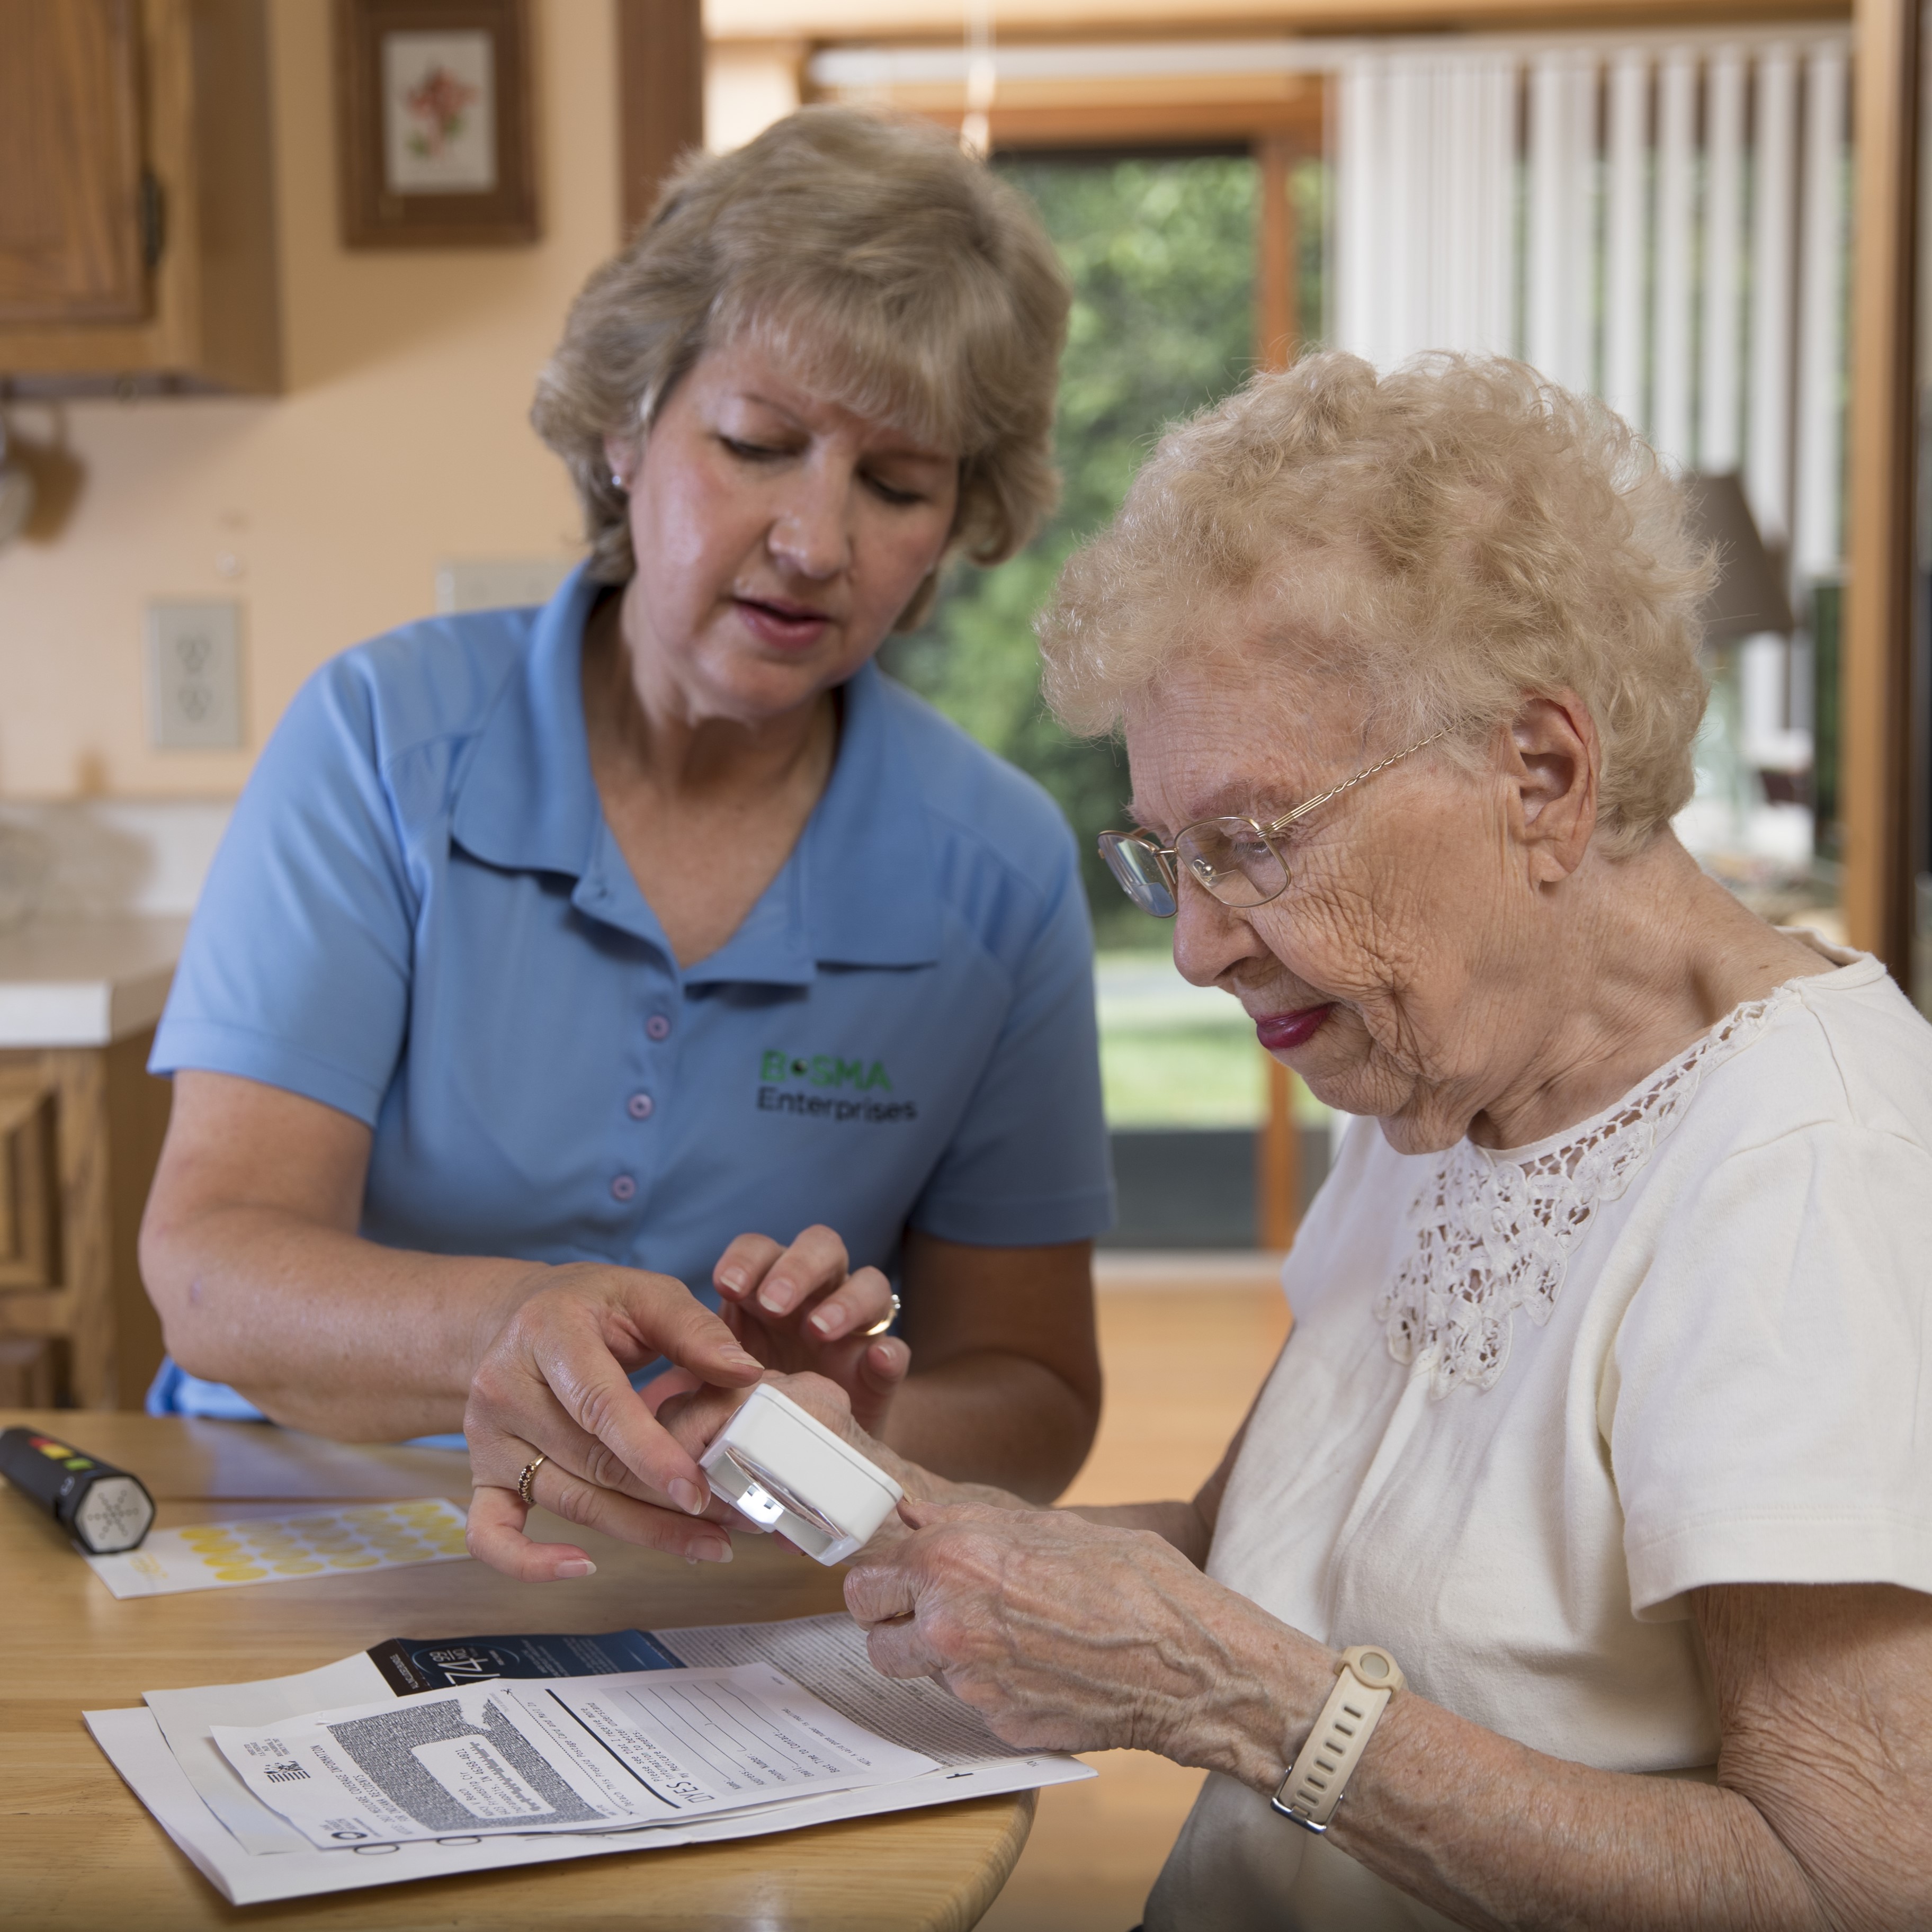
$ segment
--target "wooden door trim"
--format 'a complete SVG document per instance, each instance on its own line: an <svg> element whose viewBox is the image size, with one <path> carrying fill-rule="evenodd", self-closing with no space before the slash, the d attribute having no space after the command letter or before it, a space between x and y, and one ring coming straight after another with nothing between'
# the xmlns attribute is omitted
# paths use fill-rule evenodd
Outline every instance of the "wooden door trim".
<svg viewBox="0 0 1932 1932"><path fill-rule="evenodd" d="M704 148L704 35L700 0L616 0L617 47L622 224L627 241L649 217L663 183L685 153Z"/></svg>
<svg viewBox="0 0 1932 1932"><path fill-rule="evenodd" d="M1854 43L1855 172L1846 520L1846 586L1841 663L1840 794L1844 844L1844 913L1850 943L1876 954L1903 984L1911 984L1915 930L1910 807L1915 545L1916 242L1921 46L1918 0L1858 0Z"/></svg>

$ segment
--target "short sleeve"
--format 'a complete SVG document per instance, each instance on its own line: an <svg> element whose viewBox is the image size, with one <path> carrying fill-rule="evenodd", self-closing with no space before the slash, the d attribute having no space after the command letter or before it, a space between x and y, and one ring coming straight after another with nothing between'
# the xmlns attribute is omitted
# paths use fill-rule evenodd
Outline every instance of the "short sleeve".
<svg viewBox="0 0 1932 1932"><path fill-rule="evenodd" d="M1673 1210L1669 1234L1625 1313L1612 1349L1600 1414L1622 1505L1634 1612L1658 1620L1684 1615L1682 1593L1700 1586L1736 1582L1887 1582L1932 1592L1932 1154L1910 1138L1844 1124L1813 1124L1723 1160Z"/></svg>
<svg viewBox="0 0 1932 1932"><path fill-rule="evenodd" d="M1018 963L1007 1014L957 1130L909 1217L911 1225L942 1240L982 1246L1034 1246L1091 1238L1112 1223L1113 1193L1100 1080L1090 928L1071 840L1061 825L1062 860L1033 938Z"/></svg>
<svg viewBox="0 0 1932 1932"><path fill-rule="evenodd" d="M380 778L370 690L352 656L326 665L298 694L264 750L238 804L199 902L149 1063L157 1074L188 1069L232 1074L302 1094L374 1125L398 1061L406 1025L412 953L412 896L391 800Z"/></svg>

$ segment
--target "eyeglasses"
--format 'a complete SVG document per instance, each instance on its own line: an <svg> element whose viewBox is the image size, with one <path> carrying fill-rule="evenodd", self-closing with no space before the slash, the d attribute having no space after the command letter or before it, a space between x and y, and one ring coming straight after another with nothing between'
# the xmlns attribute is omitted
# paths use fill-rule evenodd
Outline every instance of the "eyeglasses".
<svg viewBox="0 0 1932 1932"><path fill-rule="evenodd" d="M1102 832L1098 841L1100 855L1130 901L1142 910L1159 919L1172 918L1178 911L1178 881L1172 861L1178 859L1186 874L1222 903L1245 909L1270 902L1286 890L1291 878L1286 858L1274 842L1280 834L1318 807L1386 770L1448 734L1448 727L1355 775L1264 825L1248 818L1230 815L1191 824L1177 835L1174 847L1163 848L1145 833Z"/></svg>

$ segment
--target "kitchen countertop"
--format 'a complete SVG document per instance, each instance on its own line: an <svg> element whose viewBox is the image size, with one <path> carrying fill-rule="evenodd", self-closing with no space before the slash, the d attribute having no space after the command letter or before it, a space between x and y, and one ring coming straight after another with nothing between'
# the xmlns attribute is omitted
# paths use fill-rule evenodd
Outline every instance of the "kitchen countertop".
<svg viewBox="0 0 1932 1932"><path fill-rule="evenodd" d="M0 1049L104 1046L151 1025L160 1015L189 922L184 916L121 915L103 916L39 916L0 934Z"/></svg>

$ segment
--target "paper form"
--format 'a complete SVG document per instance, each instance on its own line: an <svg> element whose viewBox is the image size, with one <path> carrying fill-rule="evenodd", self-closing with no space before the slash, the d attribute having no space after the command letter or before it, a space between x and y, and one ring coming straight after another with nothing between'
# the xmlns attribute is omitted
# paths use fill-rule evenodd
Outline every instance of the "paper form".
<svg viewBox="0 0 1932 1932"><path fill-rule="evenodd" d="M685 1628L654 1632L662 1646L688 1666L722 1666L759 1660L811 1686L814 1694L848 1721L945 1767L1012 1758L1014 1748L1000 1741L978 1714L927 1678L896 1679L881 1676L870 1664L863 1631L848 1615L832 1614L768 1624Z"/></svg>
<svg viewBox="0 0 1932 1932"><path fill-rule="evenodd" d="M1073 1758L1005 1748L940 1688L925 1679L874 1687L890 1701L876 1724L866 1724L863 1700L870 1673L862 1630L844 1617L830 1617L673 1633L612 1633L602 1637L394 1640L316 1671L250 1683L148 1692L146 1708L86 1712L94 1739L173 1840L231 1904L248 1905L453 1875L743 1838L1091 1778L1093 1771ZM624 1654L634 1642L648 1657L670 1653L669 1635L693 1661L771 1660L846 1716L916 1752L926 1738L942 1766L919 1776L823 1792L812 1790L732 1810L635 1827L528 1834L497 1833L319 1850L250 1790L212 1742L211 1726L270 1730L322 1710L374 1702L392 1708L417 1701L410 1691L446 1688L416 1667L446 1654L474 1658L483 1650L502 1676L550 1674ZM985 1754L962 1763L940 1745L969 1739ZM398 1649L413 1661L406 1678L391 1675ZM815 1658L818 1674L793 1662Z"/></svg>
<svg viewBox="0 0 1932 1932"><path fill-rule="evenodd" d="M308 1851L309 1841L247 1788L212 1741L212 1726L257 1728L304 1712L356 1705L383 1698L389 1688L369 1654L361 1652L315 1670L253 1682L147 1692L143 1697L179 1768L208 1809L245 1852L254 1855Z"/></svg>
<svg viewBox="0 0 1932 1932"><path fill-rule="evenodd" d="M932 1757L883 1739L806 1691L767 1662L716 1668L658 1670L550 1680L508 1680L314 1714L262 1729L212 1726L212 1738L251 1792L321 1849L494 1834L624 1830L919 1776L938 1768Z"/></svg>

